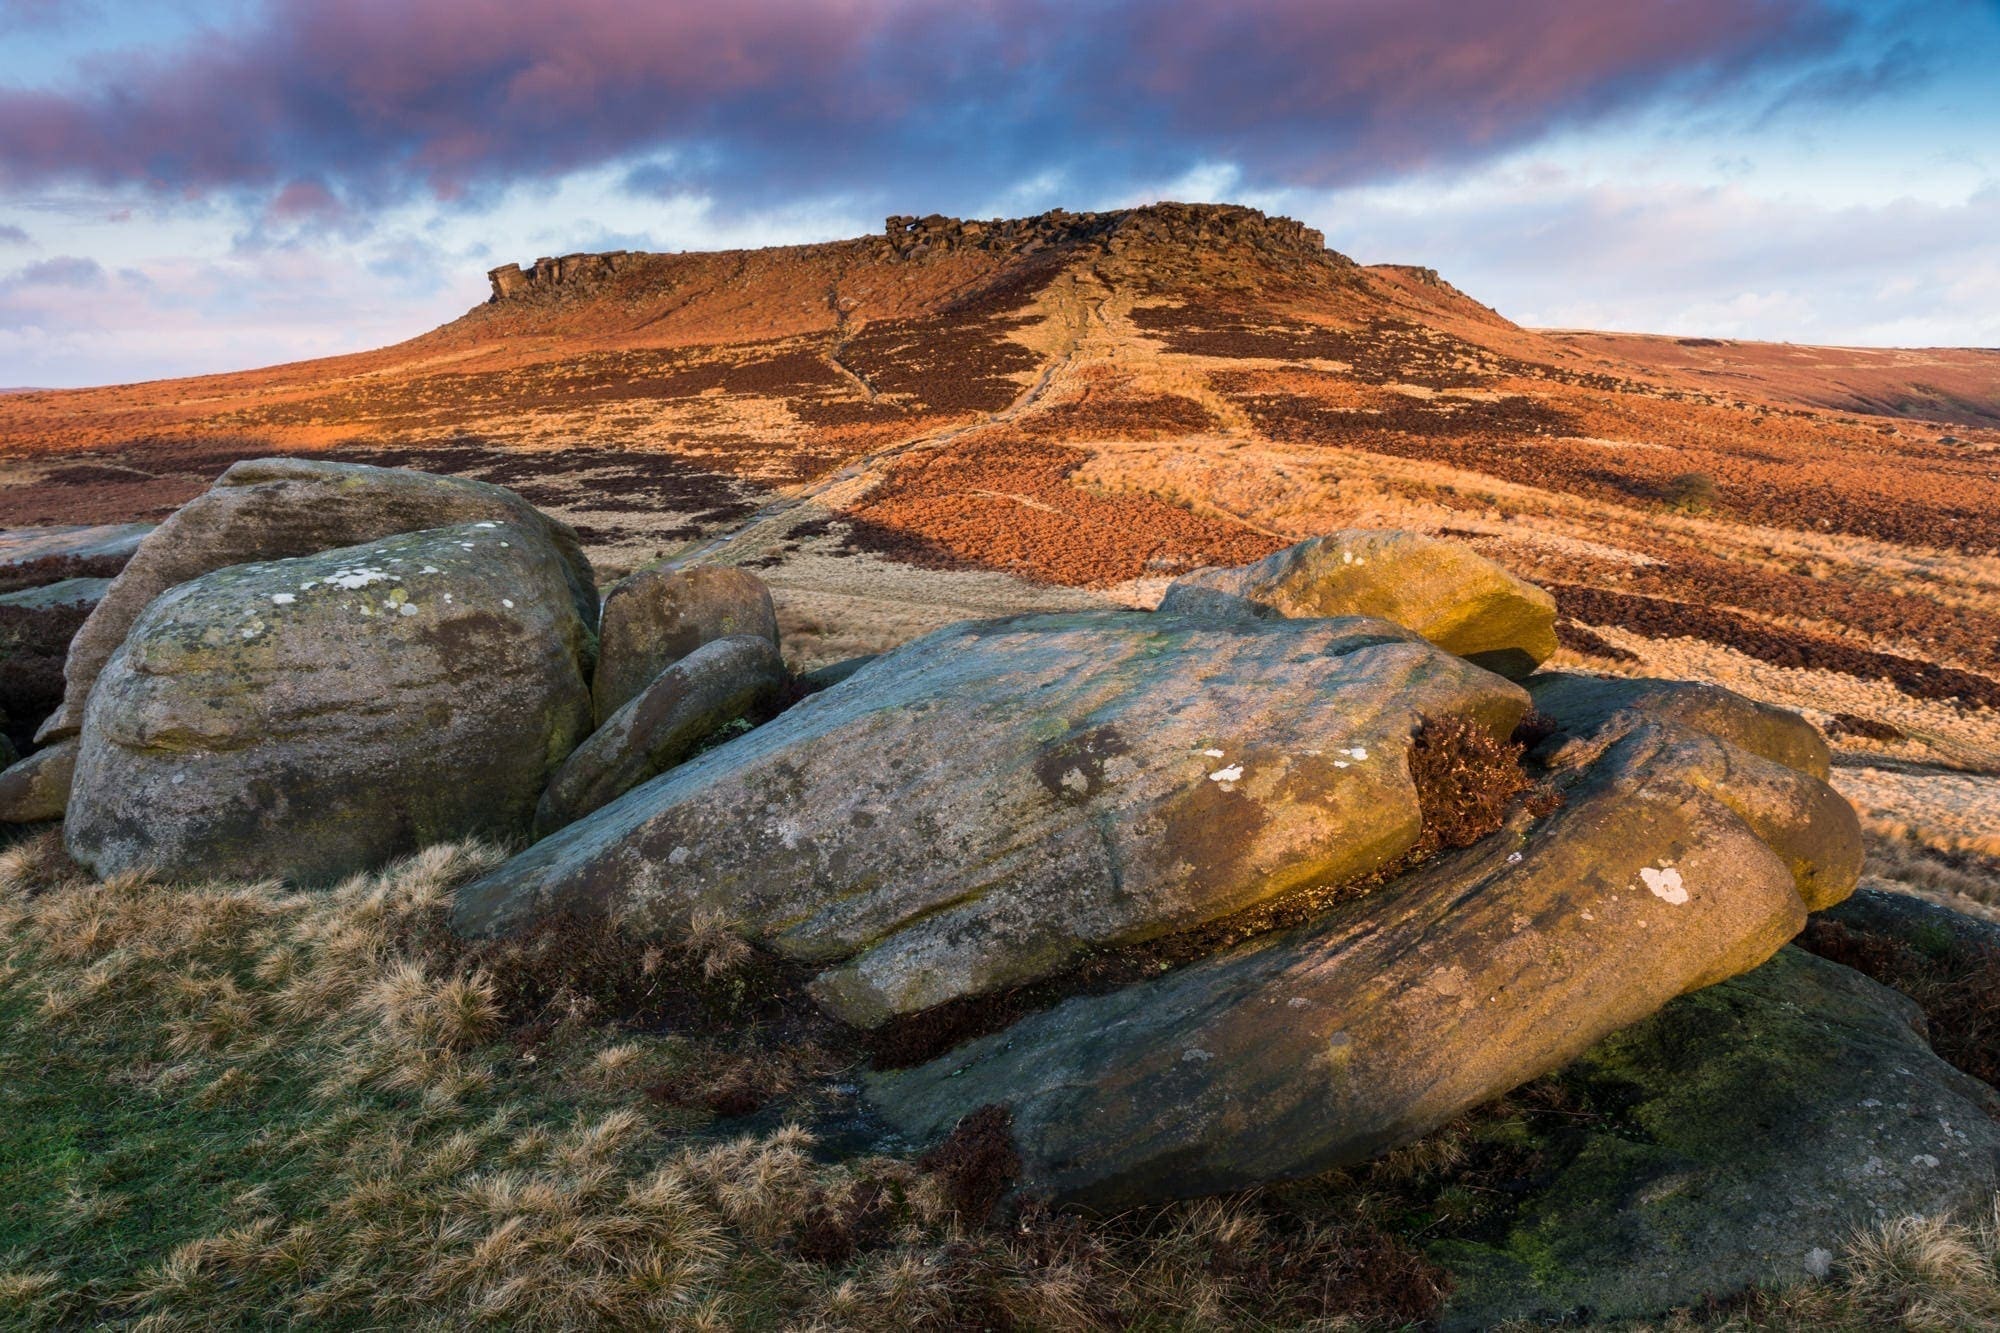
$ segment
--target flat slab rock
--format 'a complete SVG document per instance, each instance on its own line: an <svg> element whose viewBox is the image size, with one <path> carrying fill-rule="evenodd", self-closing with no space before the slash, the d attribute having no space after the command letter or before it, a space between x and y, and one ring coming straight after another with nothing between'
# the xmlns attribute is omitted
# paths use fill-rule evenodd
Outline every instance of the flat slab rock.
<svg viewBox="0 0 2000 1333"><path fill-rule="evenodd" d="M128 524L66 525L0 530L0 580L19 567L63 560L104 564L129 559L154 525L145 523Z"/></svg>
<svg viewBox="0 0 2000 1333"><path fill-rule="evenodd" d="M1503 1236L1485 1244L1443 1243L1431 1251L1455 1276L1444 1327L1473 1331L1510 1319L1638 1319L1763 1285L1792 1284L1820 1276L1853 1233L1900 1217L1984 1214L2000 1184L2000 1095L1937 1058L1924 1038L1922 1014L1909 999L1835 964L1788 947L1753 972L1672 1002L1657 1015L1591 1048L1563 1077L1620 1108L1616 1124L1589 1131L1552 1180L1525 1202Z"/></svg>
<svg viewBox="0 0 2000 1333"><path fill-rule="evenodd" d="M102 875L149 865L169 876L326 881L444 839L524 834L547 777L589 729L588 633L570 593L569 567L538 527L486 521L408 534L304 558L232 566L181 584L151 602L99 678L85 717L65 829L69 853Z"/></svg>
<svg viewBox="0 0 2000 1333"><path fill-rule="evenodd" d="M1856 815L1823 781L1716 736L1636 707L1614 714L1566 750L1565 807L1540 822L1519 814L1504 831L1328 912L1310 924L1108 994L1076 997L918 1067L868 1075L867 1098L913 1144L935 1142L973 1109L1007 1107L1024 1162L1022 1189L1104 1207L1229 1190L1367 1159L1567 1062L1610 1033L1647 1017L1672 998L1757 967L1800 930L1808 913L1851 892L1862 860Z"/></svg>
<svg viewBox="0 0 2000 1333"><path fill-rule="evenodd" d="M1219 623L1136 611L1022 617L948 628L889 654L760 728L647 783L527 851L458 893L452 923L462 934L487 935L522 929L553 914L608 914L643 932L676 933L696 909L719 911L746 936L788 956L824 965L813 992L830 1012L861 1026L1050 975L1090 946L1136 941L1206 923L1305 884L1363 875L1396 858L1417 839L1421 818L1404 756L1421 719L1465 718L1504 738L1528 705L1519 687L1434 648L1403 628L1367 619Z"/></svg>

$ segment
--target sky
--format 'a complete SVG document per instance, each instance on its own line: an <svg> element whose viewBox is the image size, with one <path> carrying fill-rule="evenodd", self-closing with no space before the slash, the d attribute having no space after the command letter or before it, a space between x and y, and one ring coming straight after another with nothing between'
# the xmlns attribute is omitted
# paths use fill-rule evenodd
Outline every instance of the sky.
<svg viewBox="0 0 2000 1333"><path fill-rule="evenodd" d="M636 0L0 0L0 387L112 383L261 365L388 344L447 321L485 298L488 267L579 250L727 248L823 240L877 231L891 212L986 217L1128 206L1162 199L1245 203L1302 219L1358 261L1423 263L1520 323L1838 344L2000 346L2000 0Z"/></svg>

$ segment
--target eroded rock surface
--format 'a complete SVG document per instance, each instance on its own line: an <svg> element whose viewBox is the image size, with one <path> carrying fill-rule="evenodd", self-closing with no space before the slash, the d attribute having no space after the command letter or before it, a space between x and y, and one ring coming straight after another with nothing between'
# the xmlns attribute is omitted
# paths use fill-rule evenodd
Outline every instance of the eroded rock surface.
<svg viewBox="0 0 2000 1333"><path fill-rule="evenodd" d="M595 629L597 602L590 566L571 528L540 513L510 491L485 483L388 468L297 458L238 461L207 492L186 504L146 536L70 645L62 704L37 736L48 742L80 731L89 695L101 671L142 611L163 591L211 571L243 563L301 556L352 546L396 534L477 521L509 522L531 532L559 554L567 596L584 627Z"/></svg>
<svg viewBox="0 0 2000 1333"><path fill-rule="evenodd" d="M1504 832L1405 876L1300 928L1108 994L1074 998L916 1068L871 1075L868 1096L889 1121L917 1142L933 1141L976 1107L1008 1107L1025 1162L1023 1187L1105 1206L1236 1188L1365 1159L1553 1068L1675 997L1756 967L1801 929L1808 913L1851 892L1860 865L1858 825L1852 810L1817 779L1685 725L1628 711L1566 757L1564 807L1539 822L1519 813Z"/></svg>
<svg viewBox="0 0 2000 1333"><path fill-rule="evenodd" d="M1376 616L1408 627L1445 650L1511 677L1525 676L1556 650L1554 598L1462 544L1402 531L1350 529L1298 543L1245 567L1202 570L1172 584L1157 609L1170 613L1299 617Z"/></svg>
<svg viewBox="0 0 2000 1333"><path fill-rule="evenodd" d="M72 738L43 748L14 762L0 773L0 823L25 824L62 818L66 808L73 779L78 742Z"/></svg>
<svg viewBox="0 0 2000 1333"><path fill-rule="evenodd" d="M1412 846L1422 822L1405 755L1421 719L1458 718L1505 738L1527 707L1521 689L1380 620L1216 622L1126 611L1026 617L951 627L904 647L765 725L639 788L527 851L458 894L453 923L467 935L504 934L555 913L609 913L641 932L674 933L698 907L722 913L749 939L824 967L814 991L830 1011L860 1026L1052 974L1090 945L1136 941L1198 925L1303 886L1368 874Z"/></svg>
<svg viewBox="0 0 2000 1333"><path fill-rule="evenodd" d="M592 690L599 721L607 721L667 669L711 641L737 635L759 635L777 649L779 633L772 597L762 581L746 571L730 567L704 566L685 570L643 569L614 585L604 598L600 630L600 655Z"/></svg>
<svg viewBox="0 0 2000 1333"><path fill-rule="evenodd" d="M1925 1041L1923 1015L1909 999L1837 965L1788 947L1755 971L1668 1004L1659 1014L1594 1046L1563 1077L1618 1109L1616 1122L1588 1132L1559 1171L1525 1203L1502 1237L1489 1244L1450 1243L1432 1251L1455 1275L1446 1329L1484 1329L1509 1319L1550 1319L1585 1311L1594 1319L1635 1318L1738 1293L1752 1284L1787 1285L1821 1277L1851 1235L1893 1218L1986 1212L2000 1183L2000 1095L1940 1060Z"/></svg>
<svg viewBox="0 0 2000 1333"><path fill-rule="evenodd" d="M612 801L630 789L680 763L724 727L774 699L784 681L784 665L771 641L759 635L738 635L709 642L672 664L609 718L571 754L551 781L537 809L535 835L542 838Z"/></svg>
<svg viewBox="0 0 2000 1333"><path fill-rule="evenodd" d="M547 777L589 729L588 634L572 592L572 566L541 526L485 521L398 536L305 558L232 566L179 585L147 606L99 680L86 714L65 835L71 854L103 875L148 864L169 875L316 882L368 867L439 840L525 833Z"/></svg>

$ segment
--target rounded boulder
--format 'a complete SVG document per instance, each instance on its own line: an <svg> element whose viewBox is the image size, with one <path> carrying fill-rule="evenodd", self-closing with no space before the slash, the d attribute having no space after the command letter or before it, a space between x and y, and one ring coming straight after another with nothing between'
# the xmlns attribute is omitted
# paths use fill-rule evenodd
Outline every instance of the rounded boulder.
<svg viewBox="0 0 2000 1333"><path fill-rule="evenodd" d="M151 602L103 670L85 715L65 836L72 855L102 875L146 866L173 877L329 880L444 839L524 834L547 778L589 729L587 674L590 635L572 595L569 564L537 527L484 521L392 537L310 557L233 566L180 585Z"/></svg>

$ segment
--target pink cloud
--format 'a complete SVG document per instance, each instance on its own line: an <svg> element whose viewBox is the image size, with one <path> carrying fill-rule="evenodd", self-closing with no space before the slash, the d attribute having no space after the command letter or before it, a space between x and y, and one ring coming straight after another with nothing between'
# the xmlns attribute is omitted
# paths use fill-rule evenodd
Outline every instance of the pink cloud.
<svg viewBox="0 0 2000 1333"><path fill-rule="evenodd" d="M745 199L810 189L977 183L1054 166L1101 180L1153 175L1224 156L1255 182L1323 184L1365 179L1417 163L1478 157L1568 123L1678 91L1721 97L1738 77L1828 57L1846 29L1831 0L1502 0L1470 5L1451 0L1071 0L748 0L731 6L613 0L281 0L254 21L159 58L103 58L75 90L0 90L0 182L140 183L168 193L257 188L306 206L301 181L354 201L426 191L445 199L493 182L662 155L643 179Z"/></svg>

